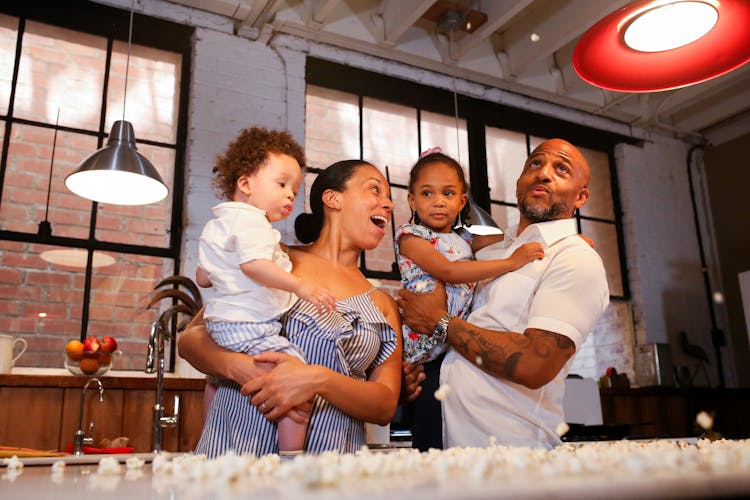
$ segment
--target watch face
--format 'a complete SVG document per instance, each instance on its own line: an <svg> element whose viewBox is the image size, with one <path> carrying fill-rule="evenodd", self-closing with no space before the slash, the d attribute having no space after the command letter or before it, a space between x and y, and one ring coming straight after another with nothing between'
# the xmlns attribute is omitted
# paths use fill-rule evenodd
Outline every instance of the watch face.
<svg viewBox="0 0 750 500"><path fill-rule="evenodd" d="M439 342L445 342L447 335L447 330L448 324L453 317L452 315L448 314L441 318L440 320L434 328L432 334L433 339Z"/></svg>

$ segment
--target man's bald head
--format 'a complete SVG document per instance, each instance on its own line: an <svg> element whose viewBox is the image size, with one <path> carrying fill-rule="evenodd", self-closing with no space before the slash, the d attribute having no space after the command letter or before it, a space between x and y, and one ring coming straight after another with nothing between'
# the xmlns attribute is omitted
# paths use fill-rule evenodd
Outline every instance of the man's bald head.
<svg viewBox="0 0 750 500"><path fill-rule="evenodd" d="M590 169L586 160L577 148L563 139L554 138L544 142L532 151L517 182L517 195L521 219L519 229L523 230L529 224L572 217L576 209L584 205L589 196L588 185L590 178Z"/></svg>

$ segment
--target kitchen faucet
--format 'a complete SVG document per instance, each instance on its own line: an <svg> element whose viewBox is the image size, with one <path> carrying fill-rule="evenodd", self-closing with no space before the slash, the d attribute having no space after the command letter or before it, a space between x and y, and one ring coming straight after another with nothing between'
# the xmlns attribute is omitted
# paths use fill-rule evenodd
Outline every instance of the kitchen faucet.
<svg viewBox="0 0 750 500"><path fill-rule="evenodd" d="M174 412L172 416L164 416L165 408L163 404L164 346L165 335L172 343L176 342L177 333L186 327L189 321L202 308L202 301L199 289L189 278L177 274L160 281L155 287L156 292L152 296L147 308L159 303L164 299L172 299L172 305L162 312L159 317L152 325L149 338L145 373L157 373L156 388L156 402L153 408L153 451L158 452L162 451L163 439L163 429L177 427L179 420L179 395L174 395ZM180 324L176 323L179 314L187 316ZM191 294L179 290L180 285L186 288ZM161 289L167 286L173 287L168 289Z"/></svg>
<svg viewBox="0 0 750 500"><path fill-rule="evenodd" d="M174 395L174 412L172 416L164 416L165 408L163 402L164 354L165 354L164 343L165 335L172 338L161 322L157 320L153 325L149 336L149 340L146 373L154 373L156 370L156 401L153 407L153 423L152 427L153 437L153 452L161 452L163 444L163 429L176 427L179 420L179 395Z"/></svg>
<svg viewBox="0 0 750 500"><path fill-rule="evenodd" d="M99 401L103 403L103 387L101 382L98 378L92 377L86 381L81 392L80 401L79 420L78 429L75 433L73 439L73 454L77 456L83 455L83 446L93 444L93 431L94 425L92 420L89 429L89 436L86 436L82 428L82 424L86 392L90 384L94 382L98 385L99 397Z"/></svg>

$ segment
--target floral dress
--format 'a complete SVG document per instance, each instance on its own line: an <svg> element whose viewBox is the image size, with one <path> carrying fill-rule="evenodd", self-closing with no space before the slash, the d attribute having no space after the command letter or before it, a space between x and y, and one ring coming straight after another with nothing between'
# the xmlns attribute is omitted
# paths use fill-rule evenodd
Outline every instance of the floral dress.
<svg viewBox="0 0 750 500"><path fill-rule="evenodd" d="M434 289L435 279L409 259L400 254L400 238L404 235L413 235L426 240L440 253L450 261L472 260L473 256L471 248L471 235L464 229L455 230L449 233L437 233L421 225L405 224L398 228L395 238L395 247L402 285L407 290L419 293L425 293ZM433 360L447 349L447 345L436 342L429 337L412 331L408 326L403 325L403 357L408 362L425 362ZM445 283L448 300L448 312L460 318L464 318L469 312L476 283L457 284Z"/></svg>

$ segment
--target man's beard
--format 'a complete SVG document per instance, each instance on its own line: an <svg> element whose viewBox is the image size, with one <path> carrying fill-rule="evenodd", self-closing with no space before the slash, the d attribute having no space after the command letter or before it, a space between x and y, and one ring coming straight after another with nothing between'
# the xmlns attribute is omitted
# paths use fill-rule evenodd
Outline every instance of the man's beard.
<svg viewBox="0 0 750 500"><path fill-rule="evenodd" d="M549 207L537 206L530 206L525 200L520 202L519 209L523 216L532 223L538 223L570 217L573 212L567 203L563 202L553 202ZM564 214L564 218L560 216Z"/></svg>

